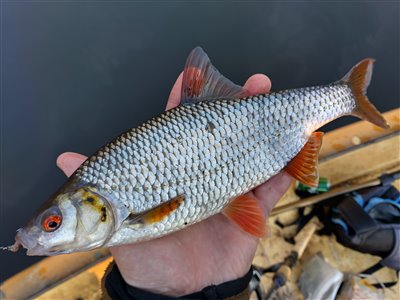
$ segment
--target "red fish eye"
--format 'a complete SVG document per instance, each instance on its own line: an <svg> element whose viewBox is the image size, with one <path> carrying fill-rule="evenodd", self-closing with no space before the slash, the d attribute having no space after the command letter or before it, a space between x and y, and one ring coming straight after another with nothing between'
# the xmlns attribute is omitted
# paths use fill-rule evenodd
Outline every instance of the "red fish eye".
<svg viewBox="0 0 400 300"><path fill-rule="evenodd" d="M62 217L58 215L51 215L44 219L44 220L42 223L42 225L43 229L47 232L51 232L57 229L61 225Z"/></svg>

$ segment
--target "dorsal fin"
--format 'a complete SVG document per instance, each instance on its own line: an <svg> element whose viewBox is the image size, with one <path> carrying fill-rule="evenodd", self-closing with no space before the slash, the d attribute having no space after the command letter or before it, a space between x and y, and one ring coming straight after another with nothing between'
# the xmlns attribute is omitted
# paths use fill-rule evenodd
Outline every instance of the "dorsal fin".
<svg viewBox="0 0 400 300"><path fill-rule="evenodd" d="M181 95L181 103L183 104L200 102L201 101L208 101L218 99L228 99L245 97L249 93L243 88L235 84L223 76L218 71L212 64L206 53L199 47L197 47L192 50L187 59L184 70Z"/></svg>

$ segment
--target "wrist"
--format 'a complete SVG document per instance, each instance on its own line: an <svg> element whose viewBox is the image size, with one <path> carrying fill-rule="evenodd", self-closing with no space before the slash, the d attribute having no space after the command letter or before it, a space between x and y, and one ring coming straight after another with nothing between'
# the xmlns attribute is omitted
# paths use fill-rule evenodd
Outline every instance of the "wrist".
<svg viewBox="0 0 400 300"><path fill-rule="evenodd" d="M139 300L144 299L148 300L155 299L178 299L174 297L182 297L192 299L226 299L240 296L240 299L247 299L249 295L248 289L248 285L252 277L253 271L251 268L243 277L222 283L218 285L210 285L192 293L184 293L180 295L171 295L167 293L145 290L138 287L129 285L123 278L116 264L112 263L109 267L103 279L103 295L107 296L111 299L137 299Z"/></svg>
<svg viewBox="0 0 400 300"><path fill-rule="evenodd" d="M189 244L191 234L186 236L177 238L174 234L162 239L157 239L152 241L109 248L112 254L122 277L127 284L148 291L165 295L178 296L190 294L201 290L210 285L216 285L242 277L248 272L255 251L232 251L231 247L221 247L218 252L210 252L208 246L194 242L193 247L186 247L182 244ZM224 233L224 237L235 240L242 235L246 239L242 243L256 247L257 240L245 233L238 232L233 228L232 232ZM217 243L221 238L216 231L216 236L209 239L210 243ZM171 239L166 244L165 238ZM225 216L218 216L224 220Z"/></svg>

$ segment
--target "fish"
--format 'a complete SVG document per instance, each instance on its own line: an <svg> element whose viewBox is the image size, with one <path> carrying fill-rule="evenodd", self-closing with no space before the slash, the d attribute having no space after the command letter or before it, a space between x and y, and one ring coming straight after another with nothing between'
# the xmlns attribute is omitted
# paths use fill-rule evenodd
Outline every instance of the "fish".
<svg viewBox="0 0 400 300"><path fill-rule="evenodd" d="M310 186L318 185L318 155L322 142L323 133L315 130L341 116L351 115L364 119L382 128L389 128L388 123L366 96L366 91L371 79L374 60L367 58L358 63L341 79L330 84L252 95L222 75L213 65L205 52L198 46L189 54L184 68L181 95L181 104L120 135L93 154L78 168L61 188L51 196L26 225L17 231L14 244L3 248L14 252L22 247L27 249L27 255L54 255L134 243L160 237L185 228L219 213L223 214L248 234L258 237L263 236L265 227L263 211L258 201L247 192L284 170L298 180Z"/></svg>

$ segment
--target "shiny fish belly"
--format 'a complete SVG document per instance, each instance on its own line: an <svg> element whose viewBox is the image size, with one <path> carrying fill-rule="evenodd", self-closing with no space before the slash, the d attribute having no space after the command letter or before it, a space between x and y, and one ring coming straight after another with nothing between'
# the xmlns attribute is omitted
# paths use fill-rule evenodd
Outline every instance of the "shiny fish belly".
<svg viewBox="0 0 400 300"><path fill-rule="evenodd" d="M235 100L205 101L194 104L181 106L167 112L122 135L100 150L80 167L75 175L80 184L93 186L102 193L117 207L123 206L131 212L136 213L146 211L179 195L184 195L185 201L177 210L161 221L150 226L121 226L106 245L112 245L157 237L204 219L221 211L231 199L248 191L276 174L299 152L315 129L339 116L351 113L355 106L350 88L345 85L334 84L325 86L291 90Z"/></svg>

